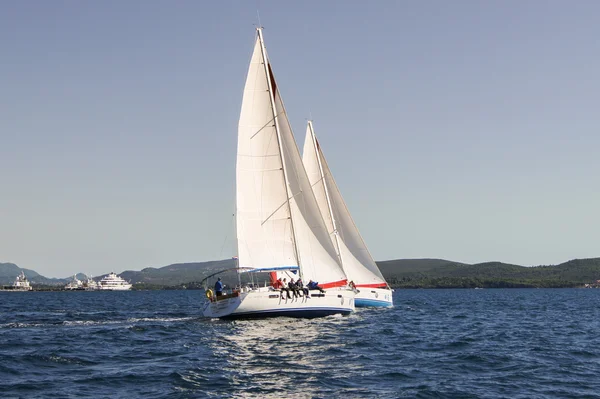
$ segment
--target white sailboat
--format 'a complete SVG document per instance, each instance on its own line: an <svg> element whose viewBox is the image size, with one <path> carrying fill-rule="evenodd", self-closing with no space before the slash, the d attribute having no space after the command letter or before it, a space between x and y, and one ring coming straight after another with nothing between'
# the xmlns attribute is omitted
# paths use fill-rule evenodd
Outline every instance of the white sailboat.
<svg viewBox="0 0 600 399"><path fill-rule="evenodd" d="M305 284L310 280L317 281L327 292L289 299L271 286L258 287L252 286L241 287L230 294L219 297L206 293L210 298L204 305L203 314L208 317L221 317L230 318L279 316L302 317L316 317L334 314L348 314L354 310L354 300L355 292L347 287L347 277L338 262L336 253L328 234L300 156L264 45L262 30L259 27L245 85L238 130L238 142L236 172L236 225L239 271L282 273L301 277Z"/></svg>
<svg viewBox="0 0 600 399"><path fill-rule="evenodd" d="M392 292L369 252L353 220L330 170L314 133L312 121L308 121L307 129L303 152L303 162L324 220L340 261L346 274L359 291L355 298L355 306L371 306L388 307L393 306Z"/></svg>

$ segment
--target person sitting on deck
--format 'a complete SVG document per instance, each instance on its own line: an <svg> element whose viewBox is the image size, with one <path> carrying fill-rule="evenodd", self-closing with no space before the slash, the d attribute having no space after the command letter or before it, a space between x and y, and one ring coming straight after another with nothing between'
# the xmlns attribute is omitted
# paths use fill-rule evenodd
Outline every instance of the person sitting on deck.
<svg viewBox="0 0 600 399"><path fill-rule="evenodd" d="M291 297L288 286L286 277L285 279L284 277L281 289L281 296L282 300L284 291L287 295L287 299L291 299Z"/></svg>
<svg viewBox="0 0 600 399"><path fill-rule="evenodd" d="M301 278L297 278L299 279L296 282L296 286L298 290L302 290L303 293L305 297L309 298L309 292L308 288L304 287L304 285Z"/></svg>
<svg viewBox="0 0 600 399"><path fill-rule="evenodd" d="M217 297L219 297L223 295L223 288L224 286L222 282L220 276L215 284L215 292Z"/></svg>
<svg viewBox="0 0 600 399"><path fill-rule="evenodd" d="M294 298L298 298L298 289L295 282L293 278L291 278L289 283L288 286L289 290L288 293L290 290L293 294Z"/></svg>
<svg viewBox="0 0 600 399"><path fill-rule="evenodd" d="M275 281L273 284L273 288L276 290L280 290L283 286L282 279L280 278L276 280Z"/></svg>
<svg viewBox="0 0 600 399"><path fill-rule="evenodd" d="M318 290L322 293L325 293L325 290L318 286L318 282L316 282L312 281L311 279L307 285L307 286L309 290Z"/></svg>

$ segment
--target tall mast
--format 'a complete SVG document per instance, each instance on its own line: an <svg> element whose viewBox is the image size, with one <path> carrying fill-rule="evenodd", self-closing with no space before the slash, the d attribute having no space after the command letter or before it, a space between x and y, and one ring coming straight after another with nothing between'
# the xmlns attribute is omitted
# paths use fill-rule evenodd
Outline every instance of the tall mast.
<svg viewBox="0 0 600 399"><path fill-rule="evenodd" d="M329 212L331 218L334 231L333 232L335 238L337 253L341 264L343 269L343 261L341 252L340 248L339 237L336 223L332 208L328 189L323 170L320 154L315 134L313 128L312 124L312 120L308 120L308 125L311 137L315 150L316 158L318 163L320 175L320 179L322 180Z"/></svg>
<svg viewBox="0 0 600 399"><path fill-rule="evenodd" d="M279 124L279 118L276 111L275 96L272 83L274 79L271 75L270 65L269 65L266 54L266 50L262 34L262 27L258 27L257 30L260 43L264 67L266 76L271 105L279 149L281 163L284 176L286 192L286 199L289 211L293 243L294 245L294 251L299 268L299 274L302 279L303 276L300 257L297 247L296 233L294 226L290 201L291 196L289 190L288 176L285 163Z"/></svg>

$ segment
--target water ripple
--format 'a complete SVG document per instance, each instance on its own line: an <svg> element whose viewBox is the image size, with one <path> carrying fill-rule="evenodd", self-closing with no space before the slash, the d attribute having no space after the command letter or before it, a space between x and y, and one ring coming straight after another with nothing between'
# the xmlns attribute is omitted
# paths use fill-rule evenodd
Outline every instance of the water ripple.
<svg viewBox="0 0 600 399"><path fill-rule="evenodd" d="M98 293L29 293L25 295L0 295L0 391L4 396L36 398L56 397L235 398L511 398L598 397L600 364L599 310L597 306L600 290L403 290L395 292L396 307L392 309L361 309L347 317L334 316L315 320L287 319L225 321L200 318L201 291Z"/></svg>

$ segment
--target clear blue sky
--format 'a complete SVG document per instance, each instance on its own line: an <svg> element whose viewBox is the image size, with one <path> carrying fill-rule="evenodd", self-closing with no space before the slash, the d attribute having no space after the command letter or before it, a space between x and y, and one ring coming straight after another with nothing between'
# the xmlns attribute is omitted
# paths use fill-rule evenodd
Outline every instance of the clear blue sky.
<svg viewBox="0 0 600 399"><path fill-rule="evenodd" d="M306 120L311 114L325 154L363 237L376 259L435 257L472 263L493 260L527 265L554 264L575 258L600 256L600 19L600 1L414 1L327 1L258 1L3 1L0 10L0 262L12 262L48 276L64 277L79 271L97 274L180 262L210 260L232 256L236 136L243 85L252 48L258 6L271 61L299 143L303 142Z"/></svg>

